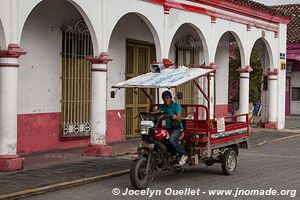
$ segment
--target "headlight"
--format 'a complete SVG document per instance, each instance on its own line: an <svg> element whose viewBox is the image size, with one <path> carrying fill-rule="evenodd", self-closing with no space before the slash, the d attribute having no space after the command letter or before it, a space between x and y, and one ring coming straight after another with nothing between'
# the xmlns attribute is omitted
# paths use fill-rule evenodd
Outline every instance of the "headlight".
<svg viewBox="0 0 300 200"><path fill-rule="evenodd" d="M149 129L148 128L146 129L141 129L140 134L143 135L149 135Z"/></svg>

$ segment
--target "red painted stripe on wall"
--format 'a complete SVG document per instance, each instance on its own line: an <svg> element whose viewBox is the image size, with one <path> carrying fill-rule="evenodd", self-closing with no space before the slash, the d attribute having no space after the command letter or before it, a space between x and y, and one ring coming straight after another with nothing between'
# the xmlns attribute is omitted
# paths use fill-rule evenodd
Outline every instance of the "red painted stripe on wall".
<svg viewBox="0 0 300 200"><path fill-rule="evenodd" d="M18 154L25 154L37 152L46 151L57 149L64 149L80 147L87 146L91 140L89 138L72 140L60 140L59 133L60 135L60 127L61 113L60 112L56 113L51 113L29 114L18 114L18 128L17 151ZM124 127L124 110L113 110L111 111L107 111L107 143L123 141L125 140Z"/></svg>
<svg viewBox="0 0 300 200"><path fill-rule="evenodd" d="M124 122L125 124L124 118L125 110L110 110L108 111L107 112L107 132L106 139L107 143L125 141L125 131Z"/></svg>
<svg viewBox="0 0 300 200"><path fill-rule="evenodd" d="M60 131L60 127L61 113L44 113L40 114L18 114L18 131L17 150L18 154L24 154L36 152L52 150L57 149L65 149L77 147L85 146L89 144L89 139L76 140L66 141L60 141L59 135Z"/></svg>

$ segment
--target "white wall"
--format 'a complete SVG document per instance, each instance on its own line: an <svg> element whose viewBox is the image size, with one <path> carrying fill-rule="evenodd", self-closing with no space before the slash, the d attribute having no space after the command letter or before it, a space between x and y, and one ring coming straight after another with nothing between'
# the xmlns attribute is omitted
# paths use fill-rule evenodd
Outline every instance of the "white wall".
<svg viewBox="0 0 300 200"><path fill-rule="evenodd" d="M60 100L61 98L61 64L62 38L61 28L69 25L73 25L82 17L72 5L65 1L55 0L44 1L35 8L27 20L24 27L21 40L21 47L25 49L28 53L24 56L21 56L20 61L18 89L18 114L29 113L60 112L61 108Z"/></svg>
<svg viewBox="0 0 300 200"><path fill-rule="evenodd" d="M112 90L111 86L125 80L126 55L126 39L131 39L148 42L154 44L154 40L151 32L147 25L140 17L135 14L128 14L121 19L117 24L114 30L110 39L109 49L108 53L114 60L108 64L108 73L107 96L107 110L116 110L125 109L125 90L123 89L119 90L115 99L110 98L110 93L113 89Z"/></svg>
<svg viewBox="0 0 300 200"><path fill-rule="evenodd" d="M278 125L278 129L283 129L285 126L285 89L286 83L286 70L280 70L280 58L279 53L285 53L286 55L286 49L287 49L286 45L287 31L287 26L283 24L280 24L279 36L276 40L277 44L277 49L278 47L276 58L275 56L276 62L276 66L277 66L279 70L278 77L278 95L277 105ZM286 62L286 59L283 60Z"/></svg>

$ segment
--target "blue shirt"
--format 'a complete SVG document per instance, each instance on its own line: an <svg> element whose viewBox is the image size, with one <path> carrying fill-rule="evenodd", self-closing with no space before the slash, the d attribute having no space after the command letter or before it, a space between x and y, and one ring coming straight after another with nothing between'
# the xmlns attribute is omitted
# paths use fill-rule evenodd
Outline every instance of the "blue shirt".
<svg viewBox="0 0 300 200"><path fill-rule="evenodd" d="M169 107L164 104L160 105L160 111L162 111L168 114L169 115L176 115L177 113L181 113L181 105L172 101L172 103L170 107ZM172 119L168 118L166 120L166 127L167 129L171 129L172 128L171 125L171 120ZM183 126L180 120L180 128L183 129Z"/></svg>

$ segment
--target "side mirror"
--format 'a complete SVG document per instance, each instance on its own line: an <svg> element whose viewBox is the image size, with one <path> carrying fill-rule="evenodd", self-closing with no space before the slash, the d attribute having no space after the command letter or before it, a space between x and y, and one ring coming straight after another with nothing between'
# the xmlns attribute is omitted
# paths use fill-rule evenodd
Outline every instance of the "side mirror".
<svg viewBox="0 0 300 200"><path fill-rule="evenodd" d="M179 98L180 100L183 99L183 93L181 92L177 92L176 96L178 100Z"/></svg>
<svg viewBox="0 0 300 200"><path fill-rule="evenodd" d="M111 91L111 98L115 98L116 91L115 93L115 91Z"/></svg>

